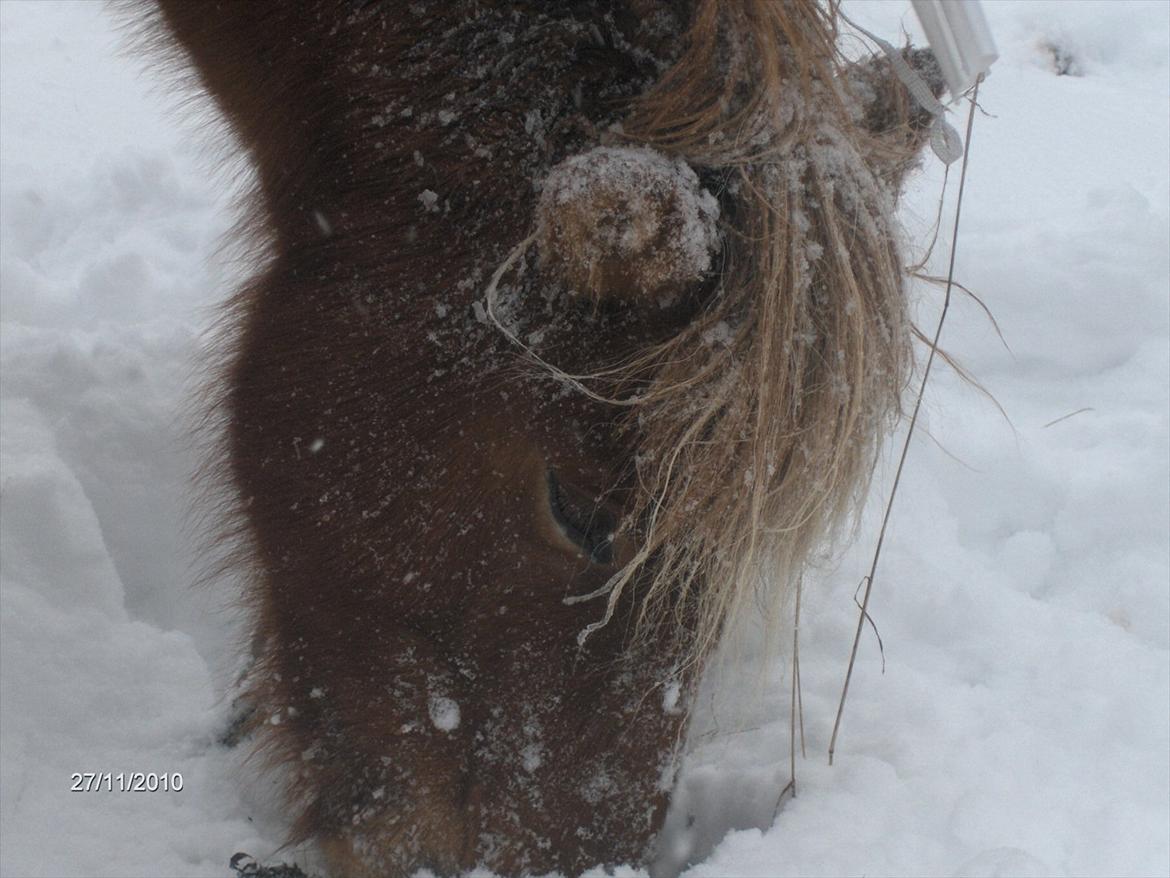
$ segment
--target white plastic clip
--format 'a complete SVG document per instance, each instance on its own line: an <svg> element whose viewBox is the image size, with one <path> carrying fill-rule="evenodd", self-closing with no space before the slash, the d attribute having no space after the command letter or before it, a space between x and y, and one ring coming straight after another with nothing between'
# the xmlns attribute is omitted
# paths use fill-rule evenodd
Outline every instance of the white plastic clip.
<svg viewBox="0 0 1170 878"><path fill-rule="evenodd" d="M979 0L912 0L915 11L922 23L932 50L944 75L953 102L985 74L998 55L983 13ZM919 105L934 117L930 130L930 145L940 160L949 165L962 156L964 147L960 135L945 119L946 108L932 93L928 85L894 46L851 20L842 13L841 18L876 44L888 57L896 74Z"/></svg>
<svg viewBox="0 0 1170 878"><path fill-rule="evenodd" d="M998 58L998 53L979 0L912 0L912 5L945 78L953 102L972 86L980 75L986 75L993 62Z"/></svg>

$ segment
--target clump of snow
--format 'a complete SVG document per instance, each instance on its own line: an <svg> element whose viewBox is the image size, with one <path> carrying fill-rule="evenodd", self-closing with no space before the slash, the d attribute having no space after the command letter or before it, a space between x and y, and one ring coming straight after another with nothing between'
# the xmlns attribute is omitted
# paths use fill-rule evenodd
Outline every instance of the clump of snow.
<svg viewBox="0 0 1170 878"><path fill-rule="evenodd" d="M319 230L323 236L327 237L331 236L333 232L333 228L332 224L326 215L319 210L315 210L313 213L314 220Z"/></svg>
<svg viewBox="0 0 1170 878"><path fill-rule="evenodd" d="M529 743L521 750L521 763L525 771L531 773L537 770L543 763L543 749L541 745L537 743Z"/></svg>
<svg viewBox="0 0 1170 878"><path fill-rule="evenodd" d="M457 702L447 696L434 696L429 700L428 711L432 724L441 731L450 732L458 728L461 718L460 708Z"/></svg>
<svg viewBox="0 0 1170 878"><path fill-rule="evenodd" d="M418 196L418 200L423 206L424 210L431 213L437 213L439 210L438 203L439 197L437 193L429 189L424 189Z"/></svg>
<svg viewBox="0 0 1170 878"><path fill-rule="evenodd" d="M720 321L712 327L704 332L702 336L704 343L710 346L729 346L734 338L734 333L731 327L724 321Z"/></svg>
<svg viewBox="0 0 1170 878"><path fill-rule="evenodd" d="M682 708L680 704L681 690L681 684L677 681L671 681L664 687L662 705L664 712L668 714L675 714L680 712Z"/></svg>

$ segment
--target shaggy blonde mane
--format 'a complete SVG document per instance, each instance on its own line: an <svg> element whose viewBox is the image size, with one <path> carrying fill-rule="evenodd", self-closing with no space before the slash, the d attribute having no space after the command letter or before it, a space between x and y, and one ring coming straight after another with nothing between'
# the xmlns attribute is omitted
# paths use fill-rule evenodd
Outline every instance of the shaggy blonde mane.
<svg viewBox="0 0 1170 878"><path fill-rule="evenodd" d="M708 306L676 336L617 369L598 374L606 398L628 407L627 426L637 435L637 494L626 527L636 532L637 555L600 591L573 600L607 597L607 612L582 632L582 639L609 621L623 592L638 598L637 632L677 631L680 665L691 666L708 655L730 623L757 607L775 635L784 601L813 555L826 548L869 484L880 439L896 420L912 363L902 269L890 220L896 191L887 181L910 164L919 142L909 132L905 100L885 102L900 112L900 123L876 136L869 128L837 45L836 9L811 0L700 0L680 59L633 107L623 126L623 139L720 174L735 206L725 220L722 276Z"/></svg>

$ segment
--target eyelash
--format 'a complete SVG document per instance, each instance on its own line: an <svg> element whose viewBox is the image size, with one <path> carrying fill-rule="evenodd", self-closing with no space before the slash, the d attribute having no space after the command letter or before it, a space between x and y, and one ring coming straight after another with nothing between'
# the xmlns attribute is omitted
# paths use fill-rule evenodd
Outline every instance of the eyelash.
<svg viewBox="0 0 1170 878"><path fill-rule="evenodd" d="M591 562L599 564L609 564L613 562L613 535L616 529L616 523L612 515L602 506L589 501L577 490L560 482L554 471L548 470L547 477L550 509L554 519L565 535L584 552Z"/></svg>

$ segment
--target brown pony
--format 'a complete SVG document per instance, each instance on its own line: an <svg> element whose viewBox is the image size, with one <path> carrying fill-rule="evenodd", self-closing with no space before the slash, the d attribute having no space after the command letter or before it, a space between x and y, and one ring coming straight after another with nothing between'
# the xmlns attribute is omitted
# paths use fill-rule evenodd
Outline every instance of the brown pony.
<svg viewBox="0 0 1170 878"><path fill-rule="evenodd" d="M878 438L897 413L910 362L901 272L890 219L894 196L930 118L912 109L884 62L849 67L838 54L835 9L809 0L306 0L294 2L138 2L132 8L153 47L197 73L257 171L250 236L268 254L230 305L231 336L217 384L223 440L218 466L233 499L225 530L247 575L256 657L246 683L262 748L285 772L295 841L314 840L336 876L406 875L423 866L447 875L481 865L502 874L565 872L652 858L696 675L727 624L757 604L778 622L777 603L867 483Z"/></svg>

